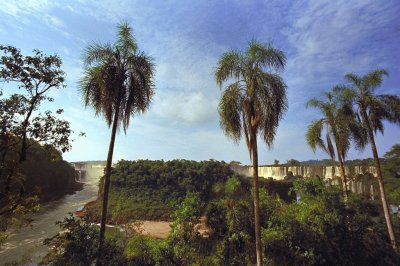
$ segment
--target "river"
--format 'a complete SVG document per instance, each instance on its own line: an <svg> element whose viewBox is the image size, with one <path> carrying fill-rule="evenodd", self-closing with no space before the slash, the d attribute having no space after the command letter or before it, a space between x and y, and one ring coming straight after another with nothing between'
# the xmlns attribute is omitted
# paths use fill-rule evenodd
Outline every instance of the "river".
<svg viewBox="0 0 400 266"><path fill-rule="evenodd" d="M9 262L16 261L23 265L36 265L47 252L48 248L43 245L43 240L56 234L61 230L54 222L62 220L67 217L69 212L73 212L86 203L95 199L97 195L99 178L103 172L103 166L99 165L85 164L83 167L87 174L84 179L84 185L83 189L71 195L67 195L60 199L43 205L38 213L34 215L34 220L29 227L22 228L12 234L0 251L0 265L4 265Z"/></svg>

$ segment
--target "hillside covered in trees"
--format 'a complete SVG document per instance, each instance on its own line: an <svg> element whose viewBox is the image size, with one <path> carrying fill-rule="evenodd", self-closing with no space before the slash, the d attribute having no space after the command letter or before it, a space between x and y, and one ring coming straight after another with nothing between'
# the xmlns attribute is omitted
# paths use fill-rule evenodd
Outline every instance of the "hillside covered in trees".
<svg viewBox="0 0 400 266"><path fill-rule="evenodd" d="M27 194L36 193L38 196L41 202L44 202L57 199L65 195L73 192L82 188L82 184L77 182L76 181L76 174L75 170L67 161L63 160L60 152L50 147L46 147L36 144L28 150L28 159L21 165L21 172L25 178L25 189Z"/></svg>
<svg viewBox="0 0 400 266"><path fill-rule="evenodd" d="M186 160L160 161L143 160L132 161L120 160L112 170L111 180L110 201L110 217L116 222L128 219L133 219L170 220L172 214L176 207L185 197L188 192L199 193L199 197L203 200L208 200L212 198L212 187L219 182L225 182L228 177L234 174L227 163L215 161L207 161L199 162ZM95 220L99 219L100 210L99 201L89 206L88 216L92 215Z"/></svg>

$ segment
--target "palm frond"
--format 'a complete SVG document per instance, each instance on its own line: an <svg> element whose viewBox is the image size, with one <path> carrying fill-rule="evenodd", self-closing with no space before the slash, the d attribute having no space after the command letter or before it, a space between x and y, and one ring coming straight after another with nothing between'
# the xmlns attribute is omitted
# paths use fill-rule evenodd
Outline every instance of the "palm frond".
<svg viewBox="0 0 400 266"><path fill-rule="evenodd" d="M95 111L96 115L103 115L109 126L112 124L115 114L117 118L117 129L122 123L125 133L129 125L130 117L135 113L143 113L148 109L154 92L154 64L152 58L142 53L137 53L137 45L132 33L131 27L126 23L122 23L118 25L118 39L115 45L95 43L90 44L84 51L84 58L85 70L84 75L79 83L80 91L86 107L92 106Z"/></svg>
<svg viewBox="0 0 400 266"><path fill-rule="evenodd" d="M382 117L390 122L400 124L400 98L396 95L377 95L377 99L382 103L382 108L385 110L384 117Z"/></svg>
<svg viewBox="0 0 400 266"><path fill-rule="evenodd" d="M313 98L309 100L306 105L307 108L312 107L313 107L317 108L321 110L325 108L325 103L322 101L318 99L314 98Z"/></svg>
<svg viewBox="0 0 400 266"><path fill-rule="evenodd" d="M306 139L307 143L311 148L314 152L315 152L318 147L325 151L327 151L326 145L325 144L321 137L324 123L323 124L323 120L316 120L311 123L308 128L306 134Z"/></svg>
<svg viewBox="0 0 400 266"><path fill-rule="evenodd" d="M218 62L214 74L216 82L220 87L224 82L232 80L234 82L225 88L219 105L220 123L225 133L236 141L240 139L242 131L245 137L246 143L251 157L256 145L257 136L260 134L268 147L271 147L274 139L279 122L287 108L286 89L286 85L281 77L276 74L267 72L270 70L278 71L284 68L286 60L282 51L275 49L270 45L265 45L253 40L249 43L249 47L244 54L236 51L231 51L223 54Z"/></svg>
<svg viewBox="0 0 400 266"><path fill-rule="evenodd" d="M214 73L215 79L218 85L221 86L223 85L221 84L229 79L232 79L239 80L241 75L243 71L242 67L242 56L239 52L233 51L228 52L224 53L218 62L216 69Z"/></svg>
<svg viewBox="0 0 400 266"><path fill-rule="evenodd" d="M260 65L260 67L264 68L268 67L274 70L280 70L284 69L286 62L286 58L284 53L280 50L275 48L270 44L263 44L254 39L249 42L249 47L246 51L246 56L251 59L252 62L255 62Z"/></svg>
<svg viewBox="0 0 400 266"><path fill-rule="evenodd" d="M271 147L276 134L276 131L279 125L279 122L282 118L288 107L288 104L286 96L286 85L283 80L279 75L267 73L263 73L260 77L262 86L257 88L256 93L255 106L259 106L259 110L256 110L260 117L260 126L258 127L262 136L268 147Z"/></svg>
<svg viewBox="0 0 400 266"><path fill-rule="evenodd" d="M250 159L252 159L252 148L250 144L250 132L248 130L248 123L245 123L251 120L246 117L246 113L244 110L242 113L243 132L243 133L245 140L246 145L248 149L250 155Z"/></svg>
<svg viewBox="0 0 400 266"><path fill-rule="evenodd" d="M116 26L118 31L117 37L118 37L116 45L118 48L124 55L124 57L128 55L128 54L132 54L136 53L137 49L137 44L136 40L133 35L133 30L127 22L122 22Z"/></svg>
<svg viewBox="0 0 400 266"><path fill-rule="evenodd" d="M221 98L219 105L220 125L226 135L231 138L236 142L240 141L242 129L242 120L243 104L238 83L238 81L228 86L224 91Z"/></svg>
<svg viewBox="0 0 400 266"><path fill-rule="evenodd" d="M345 80L350 83L353 84L358 87L361 87L362 83L362 78L354 73L347 73L345 76Z"/></svg>
<svg viewBox="0 0 400 266"><path fill-rule="evenodd" d="M372 91L377 87L381 85L383 80L383 75L384 75L388 76L388 72L386 70L382 69L378 69L370 72L363 77L363 83L365 84L363 85L368 87L370 91Z"/></svg>
<svg viewBox="0 0 400 266"><path fill-rule="evenodd" d="M329 133L329 131L327 131L326 134L326 146L328 155L329 155L334 162L335 159L335 149Z"/></svg>
<svg viewBox="0 0 400 266"><path fill-rule="evenodd" d="M383 121L385 120L396 123L400 123L399 112L400 101L397 96L387 95L374 95L374 90L382 83L384 75L388 75L387 71L383 69L379 69L370 72L363 76L359 76L353 73L350 73L345 76L351 87L347 87L339 90L341 94L341 99L347 106L348 111L352 112L355 118L349 122L349 127L354 141L358 149L363 149L369 141L368 139L367 132L369 131L377 133L379 131L383 133L384 129Z"/></svg>
<svg viewBox="0 0 400 266"><path fill-rule="evenodd" d="M104 44L96 43L98 42L94 42L90 44L83 50L83 62L85 67L87 67L91 65L96 63L101 64L111 59L113 55L113 51L112 46L108 43Z"/></svg>

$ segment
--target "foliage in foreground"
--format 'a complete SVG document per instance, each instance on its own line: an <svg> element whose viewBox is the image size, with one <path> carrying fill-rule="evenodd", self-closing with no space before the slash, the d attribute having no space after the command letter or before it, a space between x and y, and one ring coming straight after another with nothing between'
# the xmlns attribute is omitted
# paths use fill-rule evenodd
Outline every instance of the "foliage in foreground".
<svg viewBox="0 0 400 266"><path fill-rule="evenodd" d="M138 49L137 43L133 35L133 29L126 21L117 25L117 41L112 45L108 43L104 44L94 42L86 47L84 51L84 74L80 81L80 90L86 107L92 107L95 111L96 115L102 115L105 119L109 127L112 127L105 172L104 181L104 187L100 194L102 198L102 209L99 248L99 256L102 256L101 251L103 246L107 216L111 171L112 161L117 130L121 125L126 133L128 128L131 116L145 113L149 107L155 90L154 81L154 74L155 70L153 59Z"/></svg>
<svg viewBox="0 0 400 266"><path fill-rule="evenodd" d="M44 243L50 247L50 251L44 258L40 265L75 265L79 266L90 265L96 262L96 258L99 240L99 231L98 227L90 224L82 220L76 219L71 215L63 220L65 221L57 222L62 230L62 231L53 237L45 240ZM116 241L111 239L111 240L106 241L102 251L103 265L122 265L126 264L126 260L121 249L117 246Z"/></svg>
<svg viewBox="0 0 400 266"><path fill-rule="evenodd" d="M260 190L261 221L264 263L270 265L395 265L400 258L393 252L388 241L380 208L376 202L363 200L360 196L351 194L346 208L339 188L326 186L320 179L297 179L292 190L301 196L301 202L286 202L277 197L270 196L264 188ZM135 234L125 241L110 240L107 245L107 256L112 256L113 260L118 259L118 263L132 265L253 265L255 261L254 244L255 246L254 225L252 217L252 198L245 180L238 177L229 177L226 181L214 183L212 190L213 197L203 200L200 193L189 192L173 214L174 221L170 235L167 240L159 240ZM94 257L96 243L96 230L84 223L70 220L68 223L64 222L64 228L70 230L69 234L60 234L48 244L66 251L55 256L47 256L47 262L62 262L68 258L73 260L75 252L86 252L88 258ZM194 227L203 218L210 231L209 238L203 237ZM110 259L108 265L115 263Z"/></svg>
<svg viewBox="0 0 400 266"><path fill-rule="evenodd" d="M390 247L385 231L383 217L379 216L378 206L368 201L364 201L356 195L352 195L349 200L349 206L345 208L340 190L335 187L326 187L324 183L317 179L302 179L294 182L294 192L301 194L301 201L288 203L268 195L265 190L261 190L260 200L264 262L273 265L394 265L398 259ZM227 181L220 192L223 192L221 198L205 203L187 198L177 212L176 226L169 238L175 261L179 261L183 265L250 265L255 264L253 222L251 218L252 206L251 195L247 192L242 190L240 179L233 177ZM196 222L204 213L206 209L207 223L214 231L213 235L209 238L203 238L190 229L190 225Z"/></svg>
<svg viewBox="0 0 400 266"><path fill-rule="evenodd" d="M29 224L33 214L38 208L39 196L41 201L52 200L76 189L74 169L66 162L62 161L61 153L70 150L72 141L71 136L72 132L69 122L60 118L62 108L54 112L43 110L43 105L54 100L47 94L54 90L64 88L65 72L61 69L62 61L57 55L47 55L40 51L35 49L32 55L23 55L21 50L13 46L0 44L0 81L2 85L0 89L0 245L14 229Z"/></svg>
<svg viewBox="0 0 400 266"><path fill-rule="evenodd" d="M269 218L267 227L263 229L263 242L266 255L272 265L357 265L395 265L398 259L389 245L383 219L379 214L377 205L369 201L364 201L357 195L350 196L347 209L343 203L337 187L327 187L318 179L295 181L294 190L301 195L301 201L297 203L275 205L274 212Z"/></svg>
<svg viewBox="0 0 400 266"><path fill-rule="evenodd" d="M218 108L220 119L220 125L226 136L237 142L243 137L248 149L253 168L254 227L256 239L257 266L262 264L262 257L259 191L257 138L260 137L265 144L270 148L274 141L279 123L287 109L288 104L286 96L286 85L279 72L284 69L286 62L286 58L284 52L273 47L272 44L263 44L254 39L250 41L246 50L242 52L234 50L223 53L218 61L214 75L217 84L222 88L224 87Z"/></svg>

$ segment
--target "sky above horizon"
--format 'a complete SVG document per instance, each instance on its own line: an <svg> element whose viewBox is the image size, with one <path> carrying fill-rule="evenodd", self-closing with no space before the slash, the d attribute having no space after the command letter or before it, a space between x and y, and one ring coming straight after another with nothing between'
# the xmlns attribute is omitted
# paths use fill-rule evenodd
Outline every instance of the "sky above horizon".
<svg viewBox="0 0 400 266"><path fill-rule="evenodd" d="M41 0L9 1L0 3L0 43L12 45L21 49L24 54L29 54L35 49L60 56L67 76L66 81L67 88L51 92L55 100L41 110L64 108L64 118L70 121L76 135L83 130L87 137L75 139L72 150L63 155L67 161L104 160L107 155L110 131L103 118L94 116L93 110L84 108L78 89L77 83L82 74L82 50L93 41L104 43L115 41L117 23L127 21L132 27L140 49L153 57L156 64L156 94L148 112L132 119L126 135L120 131L116 141L114 160L159 159L169 160L174 159L240 161L245 164L250 164L249 155L243 139L238 145L225 136L220 128L217 108L221 92L214 79L213 72L219 57L225 52L233 49L243 51L253 37L263 43L269 42L286 53L287 61L285 71L281 73L288 87L287 93L289 109L281 121L273 147L269 151L265 144L259 143L259 164L271 164L275 159L283 163L292 158L299 160L319 159L328 158L323 152L314 152L306 145L305 134L308 125L320 116L317 110L306 109L306 102L312 97L320 97L323 90L329 90L335 85L344 82L343 78L346 73L353 72L361 75L378 68L386 68L390 73L376 93L400 95L400 6L396 0L380 1L371 0L357 1L322 1L318 0L304 1L251 1L240 0L228 1L116 1L112 0L96 1L61 1ZM377 135L377 145L381 156L395 144L400 142L400 126L385 124L385 136ZM364 152L350 150L348 159L372 157L369 145ZM1 84L6 92L8 84Z"/></svg>

